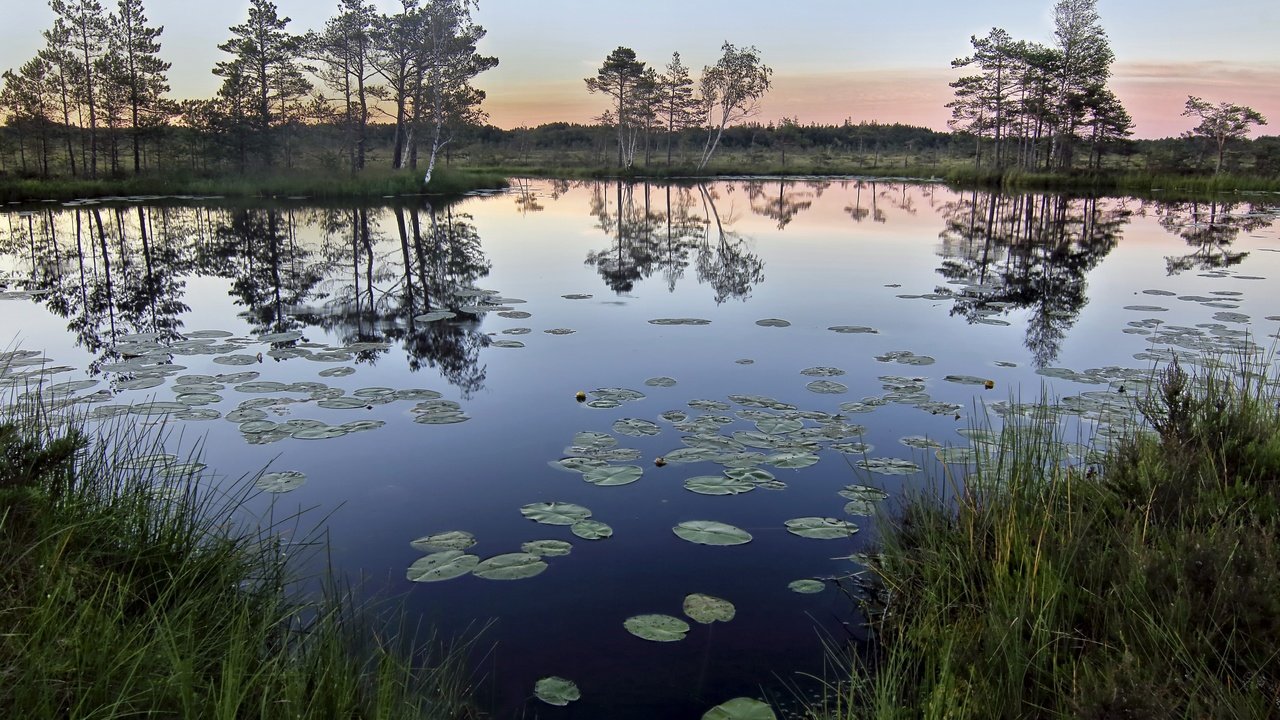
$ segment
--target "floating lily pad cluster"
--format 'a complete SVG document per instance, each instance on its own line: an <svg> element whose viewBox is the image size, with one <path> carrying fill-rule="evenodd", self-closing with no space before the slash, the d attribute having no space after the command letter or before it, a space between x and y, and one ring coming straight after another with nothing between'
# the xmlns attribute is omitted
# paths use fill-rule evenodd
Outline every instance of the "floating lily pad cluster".
<svg viewBox="0 0 1280 720"><path fill-rule="evenodd" d="M691 629L690 625L679 617L663 614L643 614L627 618L623 624L627 631L639 638L655 642L673 642L683 640ZM683 602L682 609L686 616L698 623L708 625L717 622L729 622L735 617L736 609L730 601L700 593L694 593L686 596Z"/></svg>

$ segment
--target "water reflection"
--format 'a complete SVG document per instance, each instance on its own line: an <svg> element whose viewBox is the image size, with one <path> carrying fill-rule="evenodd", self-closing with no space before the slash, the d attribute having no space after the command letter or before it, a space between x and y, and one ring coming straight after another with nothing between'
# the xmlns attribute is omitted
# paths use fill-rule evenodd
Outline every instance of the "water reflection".
<svg viewBox="0 0 1280 720"><path fill-rule="evenodd" d="M750 239L734 229L739 217L733 214L722 214L719 208L720 190L704 183L693 187L666 185L659 188L650 183L597 182L591 185L589 207L599 229L610 237L611 244L608 248L588 253L586 263L595 267L608 288L619 294L631 292L637 283L660 270L669 290L673 291L692 260L699 283L711 286L717 305L731 299L746 300L755 286L764 280L764 261L750 249Z"/></svg>
<svg viewBox="0 0 1280 720"><path fill-rule="evenodd" d="M76 205L8 214L3 250L13 258L10 282L44 294L42 302L66 322L79 344L95 356L92 373L120 359L115 347L123 336L146 332L165 344L182 340L189 281L200 276L227 279L230 297L255 334L317 328L364 363L373 364L402 347L409 369L434 368L467 397L484 387L486 372L481 355L492 339L480 329L484 312L475 310L476 285L492 271L473 217L453 205L417 201L385 207L205 207ZM713 302L747 301L765 279L765 261L755 248L762 239L834 229L857 241L859 223L918 225L935 214L940 224L937 273L946 281L925 298L950 301L950 314L968 324L1006 325L1025 317L1024 343L1036 367L1054 364L1068 334L1089 301L1088 275L1115 249L1133 216L1153 215L1164 229L1184 239L1193 251L1166 257L1167 272L1220 271L1240 264L1249 254L1233 246L1240 235L1271 225L1274 218L1257 205L1238 201L1149 202L976 191L958 193L929 185L822 178L685 184L608 181L519 181L511 195L517 212L527 218L559 204L588 214L607 243L587 253L585 262L614 293L627 294L652 277L673 293L692 270L697 283L710 289ZM446 322L417 319L438 309L458 313ZM303 350L276 346L275 359Z"/></svg>
<svg viewBox="0 0 1280 720"><path fill-rule="evenodd" d="M1124 202L1026 193L1018 194L972 191L941 204L939 210L944 222L939 253L944 259L937 271L952 285L937 292L955 297L951 313L971 323L1008 324L999 318L1016 310L1029 311L1024 343L1038 368L1055 362L1064 339L1088 301L1087 275L1115 248L1132 213Z"/></svg>
<svg viewBox="0 0 1280 720"><path fill-rule="evenodd" d="M1236 202L1215 201L1205 202L1157 203L1153 209L1160 224L1167 231L1184 239L1194 252L1183 255L1166 257L1167 274L1172 275L1195 269L1207 271L1218 270L1238 265L1248 256L1248 252L1233 249L1232 245L1242 232L1254 232L1273 223L1274 217L1262 213L1259 205Z"/></svg>

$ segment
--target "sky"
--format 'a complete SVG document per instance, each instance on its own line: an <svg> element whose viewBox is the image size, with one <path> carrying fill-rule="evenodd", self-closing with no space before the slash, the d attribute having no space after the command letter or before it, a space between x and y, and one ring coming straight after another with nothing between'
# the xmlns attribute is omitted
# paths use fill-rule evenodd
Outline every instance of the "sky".
<svg viewBox="0 0 1280 720"><path fill-rule="evenodd" d="M898 122L945 130L951 93L948 83L960 75L949 63L971 51L970 38L1001 26L1018 39L1052 43L1052 0L916 0L906 5L860 0L796 0L792 3L755 0L481 0L474 19L489 31L479 49L500 59L499 67L482 75L476 84L489 94L484 106L493 124L506 128L557 121L589 122L606 108L606 99L586 93L584 79L595 72L609 52L622 44L635 50L640 58L661 70L675 51L694 70L715 62L723 42L755 47L774 72L772 89L763 101L759 122L795 116L801 123ZM1164 0L1157 11L1149 0L1099 0L1098 9L1116 56L1111 86L1135 120L1135 137L1175 137L1196 123L1180 115L1188 95L1248 105L1273 121L1262 133L1280 135L1280 45L1273 35L1280 26L1280 3L1270 0ZM216 48L247 15L248 0L145 0L150 22L164 26L162 56L173 65L169 76L175 97L211 97L221 80L210 69L226 55ZM0 0L0 70L19 67L44 44L40 32L50 26L53 14L42 0ZM338 5L336 0L276 0L280 13L291 18L290 31L319 30ZM390 11L399 5L393 0L373 0L380 10Z"/></svg>

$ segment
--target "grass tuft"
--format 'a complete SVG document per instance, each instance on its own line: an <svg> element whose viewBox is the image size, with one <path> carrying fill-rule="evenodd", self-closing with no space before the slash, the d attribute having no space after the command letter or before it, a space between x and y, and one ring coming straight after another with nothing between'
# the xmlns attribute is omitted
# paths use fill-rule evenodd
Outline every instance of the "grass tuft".
<svg viewBox="0 0 1280 720"><path fill-rule="evenodd" d="M1175 363L1162 371L1140 411L1150 428L1114 445L1088 466L1064 463L1066 445L1048 416L1004 428L997 449L949 493L915 498L885 528L879 553L873 557L867 612L877 648L853 664L852 676L811 716L829 718L1265 718L1280 715L1280 505L1280 417L1276 386L1262 376L1218 373L1192 377Z"/></svg>
<svg viewBox="0 0 1280 720"><path fill-rule="evenodd" d="M231 521L253 491L249 481L215 491L188 477L166 477L149 467L146 456L160 448L158 439L123 427L92 437L74 425L55 421L36 395L13 403L0 414L0 609L0 716L19 718L199 717L204 718L472 718L463 647L426 652L416 663L406 649L405 633L389 632L367 607L353 604L350 593L330 579L317 599L298 594L290 555L317 539L286 543L283 532L295 517L265 528L248 528Z"/></svg>

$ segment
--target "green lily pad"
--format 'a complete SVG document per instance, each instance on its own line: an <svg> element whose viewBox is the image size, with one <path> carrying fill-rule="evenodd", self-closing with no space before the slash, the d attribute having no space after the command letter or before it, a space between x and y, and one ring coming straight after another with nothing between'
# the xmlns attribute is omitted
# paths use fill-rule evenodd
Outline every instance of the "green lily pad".
<svg viewBox="0 0 1280 720"><path fill-rule="evenodd" d="M568 328L552 328L542 331L546 334L557 336L563 336L576 333L576 330Z"/></svg>
<svg viewBox="0 0 1280 720"><path fill-rule="evenodd" d="M252 355L234 354L232 355L222 356L213 358L213 362L217 364L235 366L244 366L256 364L260 362L257 356Z"/></svg>
<svg viewBox="0 0 1280 720"><path fill-rule="evenodd" d="M480 558L476 556L465 554L460 550L448 550L431 554L418 559L406 570L406 579L415 582L434 582L446 580L462 576L474 570L480 562Z"/></svg>
<svg viewBox="0 0 1280 720"><path fill-rule="evenodd" d="M833 377L842 376L847 373L843 370L839 368L825 366L818 366L805 369L801 371L802 375L813 377Z"/></svg>
<svg viewBox="0 0 1280 720"><path fill-rule="evenodd" d="M687 463L709 461L717 457L718 453L715 449L696 447L687 447L670 451L663 456L668 463Z"/></svg>
<svg viewBox="0 0 1280 720"><path fill-rule="evenodd" d="M703 319L689 318L661 318L657 319L649 320L649 324L664 326L686 325L697 326L709 325L711 321Z"/></svg>
<svg viewBox="0 0 1280 720"><path fill-rule="evenodd" d="M741 545L749 542L753 539L750 533L734 526L714 521L695 520L682 522L672 529L675 534L686 541L698 544L721 546Z"/></svg>
<svg viewBox="0 0 1280 720"><path fill-rule="evenodd" d="M303 333L297 330L282 332L265 334L257 336L258 341L264 343L279 343L292 342L303 338Z"/></svg>
<svg viewBox="0 0 1280 720"><path fill-rule="evenodd" d="M730 410L732 406L727 403L720 401L704 399L696 399L688 402L687 405L692 408L707 411L720 412Z"/></svg>
<svg viewBox="0 0 1280 720"><path fill-rule="evenodd" d="M523 348L526 346L523 342L511 340L493 340L490 344L492 347L499 348L515 349L519 348Z"/></svg>
<svg viewBox="0 0 1280 720"><path fill-rule="evenodd" d="M881 489L870 486L869 485L849 485L837 493L841 497L853 501L867 501L874 502L886 499L890 496Z"/></svg>
<svg viewBox="0 0 1280 720"><path fill-rule="evenodd" d="M899 439L903 445L911 448L927 450L941 448L942 444L927 437L923 436L907 436Z"/></svg>
<svg viewBox="0 0 1280 720"><path fill-rule="evenodd" d="M788 531L797 536L814 539L836 539L848 537L858 532L857 526L846 521L832 518L808 517L786 520L785 524Z"/></svg>
<svg viewBox="0 0 1280 720"><path fill-rule="evenodd" d="M572 543L560 540L549 539L545 540L537 540L525 542L521 546L522 552L541 557L549 557L564 556L570 554L572 547Z"/></svg>
<svg viewBox="0 0 1280 720"><path fill-rule="evenodd" d="M319 376L327 378L334 377L344 377L355 373L357 369L347 366L331 368L323 370L318 373Z"/></svg>
<svg viewBox="0 0 1280 720"><path fill-rule="evenodd" d="M864 326L832 326L827 329L831 331L842 334L878 334L878 330Z"/></svg>
<svg viewBox="0 0 1280 720"><path fill-rule="evenodd" d="M255 483L255 487L263 491L271 493L282 493L291 491L296 489L306 482L306 477L304 473L296 471L276 471L263 474Z"/></svg>
<svg viewBox="0 0 1280 720"><path fill-rule="evenodd" d="M884 475L909 475L920 471L921 467L913 462L895 458L865 458L855 463L862 469Z"/></svg>
<svg viewBox="0 0 1280 720"><path fill-rule="evenodd" d="M572 472L583 473L589 470L596 468L606 467L608 463L604 460L598 458L576 457L567 457L560 460L552 461L548 464L553 468Z"/></svg>
<svg viewBox="0 0 1280 720"><path fill-rule="evenodd" d="M803 428L803 422L799 420L780 418L771 418L757 421L755 425L760 432L771 435L777 435L791 433L799 430Z"/></svg>
<svg viewBox="0 0 1280 720"><path fill-rule="evenodd" d="M326 426L322 427L305 428L297 430L291 433L292 438L302 440L320 440L337 438L349 434L348 430L339 426Z"/></svg>
<svg viewBox="0 0 1280 720"><path fill-rule="evenodd" d="M618 440L612 436L605 433L590 431L583 431L575 434L572 441L572 445L580 448L599 449L615 448L618 444Z"/></svg>
<svg viewBox="0 0 1280 720"><path fill-rule="evenodd" d="M687 479L683 484L686 489L699 494L708 495L738 495L755 489L756 484L748 480L737 479L723 475L718 476L700 476Z"/></svg>
<svg viewBox="0 0 1280 720"><path fill-rule="evenodd" d="M518 327L516 328L510 328L502 330L501 333L505 335L526 335L531 333L533 329L524 327Z"/></svg>
<svg viewBox="0 0 1280 720"><path fill-rule="evenodd" d="M764 327L791 327L791 322L781 319L771 318L756 320L756 325Z"/></svg>
<svg viewBox="0 0 1280 720"><path fill-rule="evenodd" d="M946 375L943 380L949 382L966 385L985 386L989 379L975 376L965 375ZM1049 375L1048 371L1041 374ZM1051 367L1045 370L1052 370Z"/></svg>
<svg viewBox="0 0 1280 720"><path fill-rule="evenodd" d="M475 545L477 541L472 533L464 531L447 531L419 538L411 542L412 547L419 550L465 550Z"/></svg>
<svg viewBox="0 0 1280 720"><path fill-rule="evenodd" d="M797 469L807 467L817 463L820 459L818 455L806 452L780 452L765 458L765 462L779 468Z"/></svg>
<svg viewBox="0 0 1280 720"><path fill-rule="evenodd" d="M643 639L658 642L671 642L683 640L690 629L689 625L679 618L662 614L645 614L631 617L624 621L624 626L628 632Z"/></svg>
<svg viewBox="0 0 1280 720"><path fill-rule="evenodd" d="M730 700L715 707L708 711L702 716L702 720L776 720L776 715L769 705L753 698L739 697Z"/></svg>
<svg viewBox="0 0 1280 720"><path fill-rule="evenodd" d="M935 455L939 461L948 464L962 464L971 463L976 461L977 455L974 449L970 447L946 447L935 451Z"/></svg>
<svg viewBox="0 0 1280 720"><path fill-rule="evenodd" d="M509 319L526 319L532 317L532 314L526 311L510 310L497 313L501 317Z"/></svg>
<svg viewBox="0 0 1280 720"><path fill-rule="evenodd" d="M710 624L716 622L727 622L732 620L736 613L735 606L729 601L709 595L696 593L685 596L682 609L685 615L702 624Z"/></svg>
<svg viewBox="0 0 1280 720"><path fill-rule="evenodd" d="M570 503L556 502L549 503L534 503L526 505L521 508L521 514L530 519L543 524L554 525L570 526L591 516L591 511L582 506Z"/></svg>
<svg viewBox="0 0 1280 720"><path fill-rule="evenodd" d="M549 565L538 556L530 553L519 552L503 554L488 558L475 565L472 573L478 577L491 580L513 580L533 577L544 571Z"/></svg>
<svg viewBox="0 0 1280 720"><path fill-rule="evenodd" d="M653 387L674 387L678 382L672 378L663 376L661 377L650 378L645 381L645 385Z"/></svg>
<svg viewBox="0 0 1280 720"><path fill-rule="evenodd" d="M155 388L164 384L163 378L146 377L130 380L118 382L118 388L122 390L139 390Z"/></svg>
<svg viewBox="0 0 1280 720"><path fill-rule="evenodd" d="M810 382L805 387L812 392L822 394L842 394L848 391L848 387L841 383L828 380L819 380Z"/></svg>
<svg viewBox="0 0 1280 720"><path fill-rule="evenodd" d="M570 531L576 536L586 540L595 540L604 539L612 536L613 532L612 528L606 524L596 520L587 519L576 522L570 526Z"/></svg>
<svg viewBox="0 0 1280 720"><path fill-rule="evenodd" d="M795 592L802 594L816 594L822 592L825 588L825 584L821 581L810 579L802 579L789 583L788 588Z"/></svg>
<svg viewBox="0 0 1280 720"><path fill-rule="evenodd" d="M661 433L661 427L651 421L633 418L621 418L613 424L612 429L619 434L636 437L651 436L657 435Z"/></svg>
<svg viewBox="0 0 1280 720"><path fill-rule="evenodd" d="M856 516L875 516L877 507L876 503L868 500L854 500L847 503L843 509L846 514Z"/></svg>
<svg viewBox="0 0 1280 720"><path fill-rule="evenodd" d="M592 468L583 473L583 478L586 482L599 486L617 486L626 485L637 481L643 474L643 470L640 466L628 465L622 466L611 466Z"/></svg>
<svg viewBox="0 0 1280 720"><path fill-rule="evenodd" d="M566 706L571 702L579 700L581 696L578 686L572 681L556 676L550 676L538 680L535 684L534 693L537 698L553 706Z"/></svg>

